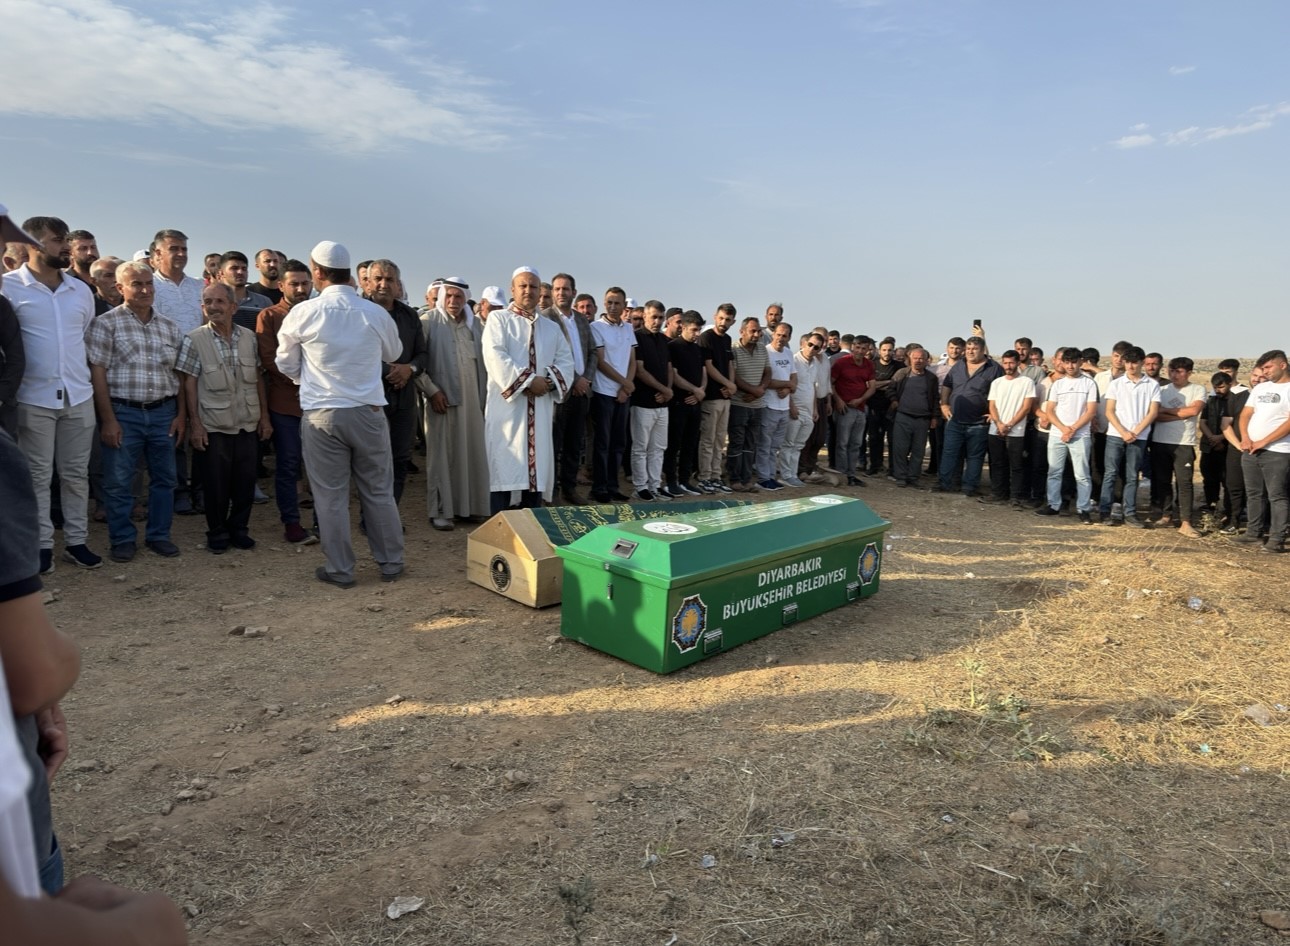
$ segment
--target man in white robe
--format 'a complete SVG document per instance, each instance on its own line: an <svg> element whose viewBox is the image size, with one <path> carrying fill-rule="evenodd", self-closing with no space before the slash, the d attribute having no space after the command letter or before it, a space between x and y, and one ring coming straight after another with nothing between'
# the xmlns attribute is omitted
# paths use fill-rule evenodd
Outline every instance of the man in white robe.
<svg viewBox="0 0 1290 946"><path fill-rule="evenodd" d="M425 311L420 318L429 351L429 368L416 382L426 399L425 426L428 450L427 508L432 527L442 532L454 529L453 517L465 519L488 515L490 507L484 409L486 382L480 335L481 324L467 320L466 300L469 286L457 276L441 280L435 307Z"/></svg>
<svg viewBox="0 0 1290 946"><path fill-rule="evenodd" d="M520 267L512 276L510 305L490 313L483 330L483 355L487 376L486 419L491 511L495 514L511 505L511 492L520 491L520 507L539 507L552 496L554 484L554 458L552 432L555 405L564 400L576 375L571 347L560 326L536 314L542 285L538 273L530 267Z"/></svg>

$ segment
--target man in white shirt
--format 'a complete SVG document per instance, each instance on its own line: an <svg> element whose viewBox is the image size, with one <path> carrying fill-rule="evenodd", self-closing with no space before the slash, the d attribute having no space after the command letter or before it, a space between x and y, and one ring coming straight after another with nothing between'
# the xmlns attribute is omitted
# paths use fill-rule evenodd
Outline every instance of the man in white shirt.
<svg viewBox="0 0 1290 946"><path fill-rule="evenodd" d="M627 441L631 396L635 389L635 332L623 316L626 305L625 291L612 286L604 294L604 314L591 326L598 362L598 370L592 382L591 415L594 433L592 466L593 476L592 497L597 503L626 502L629 498L618 489L618 475Z"/></svg>
<svg viewBox="0 0 1290 946"><path fill-rule="evenodd" d="M796 479L796 456L792 467L784 466L776 477L781 450L785 444L793 414L797 413L793 403L793 395L799 384L793 353L789 345L793 330L791 325L782 321L782 308L772 304L767 313L777 312L779 317L771 330L771 340L766 349L770 365L770 376L765 395L765 404L755 466L759 485L762 489L774 491L782 488L781 478L791 486L790 478Z"/></svg>
<svg viewBox="0 0 1290 946"><path fill-rule="evenodd" d="M1162 527L1172 527L1175 519L1173 507L1174 483L1176 479L1178 502L1177 508L1178 530L1181 535L1197 539L1199 535L1191 524L1194 491L1193 484L1199 414L1203 411L1206 394L1204 387L1189 380L1195 363L1188 357L1175 357L1168 362L1169 383L1162 385L1160 405L1152 435L1151 455L1152 469L1152 515L1159 517L1156 524Z"/></svg>
<svg viewBox="0 0 1290 946"><path fill-rule="evenodd" d="M1048 471L1046 504L1035 512L1041 516L1057 516L1060 510L1062 481L1067 457L1071 459L1077 486L1076 508L1082 524L1092 524L1091 509L1092 482L1090 465L1091 443L1091 426L1096 414L1098 396L1094 381L1081 372L1082 355L1080 348L1068 347L1063 350L1060 365L1064 374L1053 382L1046 396L1044 411L1051 426L1047 443Z"/></svg>
<svg viewBox="0 0 1290 946"><path fill-rule="evenodd" d="M1100 495L1100 511L1103 521L1109 520L1112 526L1126 524L1140 528L1148 524L1137 516L1136 501L1139 473L1148 458L1149 440L1160 404L1160 386L1142 372L1145 354L1139 346L1131 346L1120 354L1124 373L1109 382L1106 393L1105 414L1107 425L1104 467L1105 472ZM1123 462L1122 514L1114 517L1115 473L1119 469Z"/></svg>
<svg viewBox="0 0 1290 946"><path fill-rule="evenodd" d="M1259 357L1257 365L1265 379L1253 388L1239 418L1240 444L1248 510L1248 530L1235 541L1256 546L1262 541L1258 531L1265 515L1265 501L1270 510L1268 537L1262 551L1280 553L1285 552L1285 538L1290 510L1290 496L1287 479L1290 474L1290 370L1284 350L1272 350Z"/></svg>
<svg viewBox="0 0 1290 946"><path fill-rule="evenodd" d="M404 545L401 522L393 491L393 462L384 409L386 402L382 381L382 363L395 363L403 348L395 322L379 305L360 298L351 284L350 254L342 244L323 240L310 253L311 274L319 296L293 306L281 325L275 362L283 375L299 383L302 414L302 443L326 564L317 568L316 579L346 589L354 586L355 557L350 536L349 495L351 474L356 481L370 549L379 566L381 581L395 581L404 571Z"/></svg>
<svg viewBox="0 0 1290 946"><path fill-rule="evenodd" d="M31 468L38 509L41 574L52 574L54 529L50 515L50 487L55 461L58 466L63 517L64 560L83 568L98 568L103 560L86 546L88 534L89 464L95 432L93 392L83 336L95 317L93 295L86 283L62 272L71 262L67 225L56 217L33 217L23 223L22 231L33 239L26 264L3 276L2 291L12 305L21 327L26 366L18 394L18 442Z"/></svg>
<svg viewBox="0 0 1290 946"><path fill-rule="evenodd" d="M1034 406L1036 394L1034 382L1028 377L1019 373L1019 353L1010 349L999 357L1004 374L992 381L988 393L988 407L990 420L988 446L990 461L991 492L981 500L987 503L1003 503L1011 500L1014 506L1021 507L1025 491L1025 469L1024 450L1027 422Z"/></svg>
<svg viewBox="0 0 1290 946"><path fill-rule="evenodd" d="M801 338L798 352L793 355L793 371L798 381L790 397L789 425L779 457L779 469L782 475L781 480L786 486L799 487L807 485L799 476L801 456L818 421L817 390L823 382L827 386L818 369L823 360L821 353L825 343L825 336L808 330Z"/></svg>

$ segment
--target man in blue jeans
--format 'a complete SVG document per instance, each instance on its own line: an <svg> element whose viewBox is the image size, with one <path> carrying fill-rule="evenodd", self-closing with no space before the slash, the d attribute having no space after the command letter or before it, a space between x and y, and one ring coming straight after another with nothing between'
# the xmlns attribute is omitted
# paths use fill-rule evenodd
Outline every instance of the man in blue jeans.
<svg viewBox="0 0 1290 946"><path fill-rule="evenodd" d="M975 336L966 340L963 359L954 365L942 381L940 391L941 409L944 420L943 446L938 468L938 483L933 491L948 492L953 491L953 473L958 467L960 455L967 456L961 482L962 493L976 497L988 443L988 402L991 383L1003 374L1001 367L986 355L984 339Z"/></svg>
<svg viewBox="0 0 1290 946"><path fill-rule="evenodd" d="M1125 524L1140 528L1147 524L1136 515L1136 498L1139 472L1144 465L1151 429L1159 408L1161 387L1141 371L1145 355L1141 347L1131 346L1120 354L1125 373L1111 380L1106 393L1106 419L1107 423L1104 468L1110 475L1104 475L1099 506L1102 520L1114 526ZM1115 480L1114 473L1122 457L1124 462L1124 477L1122 514L1118 517L1112 516Z"/></svg>
<svg viewBox="0 0 1290 946"><path fill-rule="evenodd" d="M1092 425L1097 413L1098 392L1094 381L1080 371L1082 360L1081 349L1068 347L1063 350L1061 366L1064 374L1053 382L1046 397L1044 409L1051 425L1047 448L1048 464L1047 503L1035 512L1041 516L1057 516L1060 510L1063 478L1068 456L1071 461L1077 486L1076 505L1080 522L1086 525L1092 524L1091 509L1092 479L1091 475Z"/></svg>
<svg viewBox="0 0 1290 946"><path fill-rule="evenodd" d="M131 519L133 504L131 482L141 454L145 458L149 475L146 545L151 551L164 557L177 557L181 550L170 540L176 479L175 445L184 435L186 415L183 388L175 366L183 337L178 326L153 310L154 280L152 269L144 262L127 262L118 267L117 279L124 303L97 318L88 329L85 340L103 449L104 488L112 561L130 562L136 553L137 530Z"/></svg>

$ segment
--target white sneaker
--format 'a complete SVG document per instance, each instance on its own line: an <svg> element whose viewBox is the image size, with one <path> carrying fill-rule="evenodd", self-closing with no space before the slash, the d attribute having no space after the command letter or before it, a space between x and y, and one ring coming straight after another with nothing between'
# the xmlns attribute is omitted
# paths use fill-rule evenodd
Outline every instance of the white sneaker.
<svg viewBox="0 0 1290 946"><path fill-rule="evenodd" d="M804 487L806 484L800 479L794 476L781 477L780 482L784 485L791 487Z"/></svg>

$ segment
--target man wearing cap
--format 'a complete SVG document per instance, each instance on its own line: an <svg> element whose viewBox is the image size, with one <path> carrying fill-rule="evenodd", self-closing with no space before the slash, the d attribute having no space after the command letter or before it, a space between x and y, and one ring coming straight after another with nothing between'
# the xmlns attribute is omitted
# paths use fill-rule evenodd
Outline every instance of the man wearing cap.
<svg viewBox="0 0 1290 946"><path fill-rule="evenodd" d="M323 240L311 250L311 274L319 296L294 305L281 325L275 362L282 374L300 384L303 450L326 562L314 572L318 580L344 589L355 586L355 557L350 536L349 497L351 475L356 483L370 551L378 564L382 581L394 581L404 572L404 544L399 514L393 492L393 463L384 412L383 365L393 362L403 349L396 324L380 306L361 298L351 284L350 255L342 244Z"/></svg>
<svg viewBox="0 0 1290 946"><path fill-rule="evenodd" d="M428 463L427 478L427 512L433 528L442 532L454 529L453 518L471 518L489 515L488 462L484 422L486 383L479 323L468 320L466 302L469 286L460 276L441 279L437 305L420 317L428 349L428 369L416 382L427 403L425 418Z"/></svg>
<svg viewBox="0 0 1290 946"><path fill-rule="evenodd" d="M315 535L305 530L300 521L298 486L301 469L302 444L301 437L302 412L298 385L281 373L275 362L279 330L292 308L310 298L313 286L309 268L304 262L292 259L283 266L279 282L283 294L279 302L258 314L256 334L261 367L264 371L265 394L272 431L272 441L275 453L274 496L284 529L284 540L293 544L312 544L318 541Z"/></svg>
<svg viewBox="0 0 1290 946"><path fill-rule="evenodd" d="M417 406L415 380L425 372L428 359L425 340L420 319L415 310L399 299L400 269L389 259L378 259L371 262L368 269L366 298L383 308L394 321L401 343L401 350L396 358L383 366L386 401L385 415L387 419L394 467L393 491L396 503L401 501L416 430L416 416Z"/></svg>
<svg viewBox="0 0 1290 946"><path fill-rule="evenodd" d="M50 516L50 489L55 461L58 465L66 560L85 568L99 568L102 559L88 549L88 468L95 426L92 383L85 353L84 333L95 318L92 292L83 282L62 272L70 262L67 224L55 217L33 217L17 228L0 206L0 238L7 244L26 244L27 262L2 278L3 293L14 308L21 330L25 362L23 380L17 392L18 441L31 469L40 523L40 573L52 573L54 528Z"/></svg>
<svg viewBox="0 0 1290 946"><path fill-rule="evenodd" d="M495 286L489 286L484 289L476 306L475 314L481 322L486 322L490 312L506 307L506 303L499 287Z"/></svg>
<svg viewBox="0 0 1290 946"><path fill-rule="evenodd" d="M486 418L491 510L494 514L509 506L512 492L521 491L521 506L536 507L551 497L554 484L554 454L551 435L554 406L567 396L575 371L571 348L564 332L553 321L537 316L541 277L531 267L521 267L514 272L511 285L513 302L505 308L494 311L484 324L482 345L487 378Z"/></svg>
<svg viewBox="0 0 1290 946"><path fill-rule="evenodd" d="M176 365L183 337L176 325L153 309L154 274L145 261L131 261L118 266L117 277L124 304L95 320L86 333L85 346L90 365L103 449L105 507L113 562L129 562L136 553L137 530L131 519L133 500L131 485L141 455L145 460L149 476L146 546L162 557L177 557L181 552L171 539L175 481L175 442L185 434L185 397Z"/></svg>
<svg viewBox="0 0 1290 946"><path fill-rule="evenodd" d="M564 327L574 358L576 376L571 383L569 396L556 407L554 437L558 481L563 501L575 505L582 505L586 502L577 492L577 474L581 463L591 396L591 388L597 368L596 352L589 321L572 308L576 291L575 279L567 273L560 273L551 278L553 304L541 313Z"/></svg>

